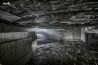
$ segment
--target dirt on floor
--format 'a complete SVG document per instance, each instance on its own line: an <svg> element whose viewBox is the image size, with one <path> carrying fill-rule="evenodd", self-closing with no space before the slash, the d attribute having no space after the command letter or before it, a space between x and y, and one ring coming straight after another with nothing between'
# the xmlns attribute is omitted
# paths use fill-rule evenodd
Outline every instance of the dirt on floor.
<svg viewBox="0 0 98 65"><path fill-rule="evenodd" d="M91 47L81 41L66 41L63 43L59 43L59 42L44 44L37 45L37 43L36 43L32 45L33 53L32 57L28 63L26 64L29 65L97 65L98 59L96 56L95 51L91 51L90 48Z"/></svg>

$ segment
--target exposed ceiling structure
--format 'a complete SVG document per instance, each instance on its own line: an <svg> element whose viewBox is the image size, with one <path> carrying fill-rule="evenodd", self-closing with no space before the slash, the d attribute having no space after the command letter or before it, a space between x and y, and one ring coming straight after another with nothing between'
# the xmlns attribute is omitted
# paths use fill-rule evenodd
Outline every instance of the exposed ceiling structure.
<svg viewBox="0 0 98 65"><path fill-rule="evenodd" d="M0 19L2 19L10 22L11 23L17 24L25 26L51 26L49 27L53 26L53 27L57 26L61 27L72 26L87 26L98 25L98 4L97 0L5 0L7 1L2 1L2 2L0 6Z"/></svg>

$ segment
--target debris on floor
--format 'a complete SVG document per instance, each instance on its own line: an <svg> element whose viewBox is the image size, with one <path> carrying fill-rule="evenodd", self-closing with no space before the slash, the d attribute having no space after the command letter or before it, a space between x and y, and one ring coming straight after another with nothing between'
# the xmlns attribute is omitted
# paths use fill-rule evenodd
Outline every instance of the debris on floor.
<svg viewBox="0 0 98 65"><path fill-rule="evenodd" d="M37 45L37 43L33 44L32 47L33 45L33 50L34 54L32 58L28 63L27 65L35 65L33 64L38 65L97 65L98 59L93 51L90 50L88 45L87 45L80 41L66 41L66 42L62 44L57 42L58 43L53 43L47 44Z"/></svg>

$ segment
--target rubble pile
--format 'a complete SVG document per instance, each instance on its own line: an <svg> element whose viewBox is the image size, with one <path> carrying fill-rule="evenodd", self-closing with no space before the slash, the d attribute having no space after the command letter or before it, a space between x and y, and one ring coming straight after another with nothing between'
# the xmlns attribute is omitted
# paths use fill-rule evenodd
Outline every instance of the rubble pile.
<svg viewBox="0 0 98 65"><path fill-rule="evenodd" d="M33 63L35 62L36 65L97 65L97 62L98 60L94 53L94 52L89 50L89 46L80 41L69 41L64 43L60 43L56 42L58 43L53 43L41 45L36 45L38 44L34 45L33 49L35 56L33 56L33 59L32 58ZM35 59L35 60L34 62L33 60Z"/></svg>

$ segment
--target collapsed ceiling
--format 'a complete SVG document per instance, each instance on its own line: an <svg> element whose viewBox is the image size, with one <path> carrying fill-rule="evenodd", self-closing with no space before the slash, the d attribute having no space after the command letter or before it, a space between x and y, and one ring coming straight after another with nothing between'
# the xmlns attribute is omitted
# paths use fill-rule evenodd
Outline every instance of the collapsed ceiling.
<svg viewBox="0 0 98 65"><path fill-rule="evenodd" d="M97 0L5 0L7 1L2 1L2 2L0 6L0 19L2 19L10 22L11 23L17 24L25 26L55 26L53 27L58 26L62 27L67 26L87 26L96 25L98 24L97 20L98 22L98 4Z"/></svg>

